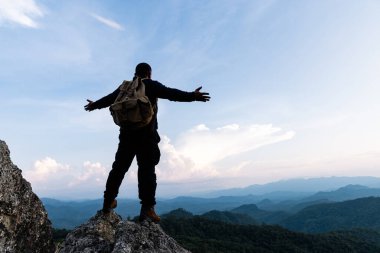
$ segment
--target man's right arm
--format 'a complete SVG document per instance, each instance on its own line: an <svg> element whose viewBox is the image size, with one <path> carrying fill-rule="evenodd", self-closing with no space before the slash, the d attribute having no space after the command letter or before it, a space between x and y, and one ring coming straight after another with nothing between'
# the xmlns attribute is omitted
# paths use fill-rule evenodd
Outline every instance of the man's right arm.
<svg viewBox="0 0 380 253"><path fill-rule="evenodd" d="M91 111L95 109L101 109L107 107L108 107L113 104L117 97L119 93L119 89L118 87L115 91L104 97L94 102L89 101L89 104L86 106L85 107L86 110Z"/></svg>

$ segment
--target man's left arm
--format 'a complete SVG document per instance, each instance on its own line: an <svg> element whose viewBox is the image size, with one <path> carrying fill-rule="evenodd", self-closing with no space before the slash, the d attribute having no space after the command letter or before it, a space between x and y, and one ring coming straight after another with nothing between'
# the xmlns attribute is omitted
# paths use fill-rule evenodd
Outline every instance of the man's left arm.
<svg viewBox="0 0 380 253"><path fill-rule="evenodd" d="M192 92L188 92L173 88L171 88L167 87L160 83L159 82L150 80L149 84L151 89L150 90L155 94L151 94L160 98L167 99L172 101L185 102L200 101L205 102L210 100L210 98L209 93L205 92L200 92L200 91L202 87L197 88L196 90Z"/></svg>

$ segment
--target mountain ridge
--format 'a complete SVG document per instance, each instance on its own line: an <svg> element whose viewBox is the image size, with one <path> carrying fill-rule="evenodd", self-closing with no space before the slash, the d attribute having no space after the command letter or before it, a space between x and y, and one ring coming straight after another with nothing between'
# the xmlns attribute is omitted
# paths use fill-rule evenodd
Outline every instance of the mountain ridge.
<svg viewBox="0 0 380 253"><path fill-rule="evenodd" d="M358 228L365 228L369 229L380 230L380 197L368 197L366 198L362 198L333 203L325 203L306 207L297 213L279 222L279 225L294 231L313 233L327 232L337 230L344 230Z"/></svg>
<svg viewBox="0 0 380 253"><path fill-rule="evenodd" d="M352 184L358 184L370 187L376 187L380 188L380 178L376 177L367 176L349 177L344 177L334 176L332 177L304 178L297 178L272 182L265 184L255 184L244 187L238 188L232 188L206 192L202 193L199 193L193 196L213 197L220 196L238 196L251 194L256 195L263 195L272 192L279 192L283 191L311 193L321 191L331 191Z"/></svg>

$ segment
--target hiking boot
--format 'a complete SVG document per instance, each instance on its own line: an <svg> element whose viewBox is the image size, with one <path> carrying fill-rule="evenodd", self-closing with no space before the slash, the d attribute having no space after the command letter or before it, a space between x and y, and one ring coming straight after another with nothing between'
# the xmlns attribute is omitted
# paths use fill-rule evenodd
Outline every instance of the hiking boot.
<svg viewBox="0 0 380 253"><path fill-rule="evenodd" d="M108 214L106 213L110 213L111 210L116 208L117 206L117 200L115 199L112 200L104 199L103 206L103 210L102 208L103 213Z"/></svg>
<svg viewBox="0 0 380 253"><path fill-rule="evenodd" d="M160 221L160 217L156 214L153 206L148 207L142 206L141 208L139 220L141 222L146 220L149 221L156 223L158 223Z"/></svg>

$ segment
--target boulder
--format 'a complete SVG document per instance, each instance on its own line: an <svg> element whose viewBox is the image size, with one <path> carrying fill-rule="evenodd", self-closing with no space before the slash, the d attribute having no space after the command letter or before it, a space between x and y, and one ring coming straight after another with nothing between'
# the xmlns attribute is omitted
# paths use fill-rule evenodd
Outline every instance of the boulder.
<svg viewBox="0 0 380 253"><path fill-rule="evenodd" d="M60 253L88 253L92 252L113 253L191 253L179 245L175 240L166 234L158 224L147 222L137 223L121 219L121 217L112 211L108 214L103 214L100 210L99 212L86 223L80 226L69 233L58 251Z"/></svg>
<svg viewBox="0 0 380 253"><path fill-rule="evenodd" d="M115 241L116 228L121 221L122 221L121 217L114 212L109 213L108 215L104 215L100 210L95 216L90 219L87 223L83 224L75 229L67 235L65 240L58 251L58 252L63 253L70 253L79 252L83 253L98 252L112 252Z"/></svg>
<svg viewBox="0 0 380 253"><path fill-rule="evenodd" d="M43 253L47 253L54 252L54 247L51 224L48 218L47 213L41 201L33 192L30 183L25 180L22 176L22 171L16 166L12 162L10 158L10 152L5 142L0 140L0 253L4 252Z"/></svg>

